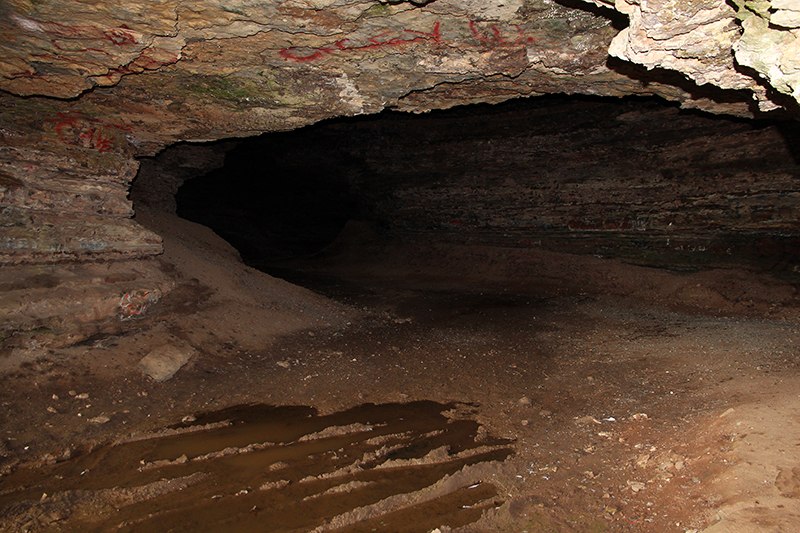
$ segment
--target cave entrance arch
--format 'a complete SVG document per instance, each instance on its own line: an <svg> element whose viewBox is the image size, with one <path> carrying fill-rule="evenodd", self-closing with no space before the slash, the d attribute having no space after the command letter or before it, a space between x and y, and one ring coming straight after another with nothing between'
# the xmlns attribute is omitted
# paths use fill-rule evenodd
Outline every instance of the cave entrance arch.
<svg viewBox="0 0 800 533"><path fill-rule="evenodd" d="M178 215L208 226L237 247L246 263L268 270L282 261L313 257L332 245L346 227L345 242L355 233L388 239L441 241L617 257L636 264L690 270L736 265L792 276L797 273L800 230L796 225L800 194L795 123L722 117L687 111L655 98L600 98L559 95L464 107L417 115L394 112L332 120L292 131L215 144L210 149L216 153L218 167L200 176L183 175L176 197ZM159 157L169 161L170 148Z"/></svg>

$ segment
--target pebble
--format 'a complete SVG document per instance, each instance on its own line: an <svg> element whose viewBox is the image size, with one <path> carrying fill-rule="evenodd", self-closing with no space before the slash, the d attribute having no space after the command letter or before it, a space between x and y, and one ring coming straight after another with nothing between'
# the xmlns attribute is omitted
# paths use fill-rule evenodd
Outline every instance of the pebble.
<svg viewBox="0 0 800 533"><path fill-rule="evenodd" d="M525 396L523 396L523 397L519 399L518 404L522 406L528 406L532 405L532 401L529 397Z"/></svg>
<svg viewBox="0 0 800 533"><path fill-rule="evenodd" d="M646 487L645 483L636 481L627 481L627 484L630 489L635 493L637 493L642 490L646 488Z"/></svg>

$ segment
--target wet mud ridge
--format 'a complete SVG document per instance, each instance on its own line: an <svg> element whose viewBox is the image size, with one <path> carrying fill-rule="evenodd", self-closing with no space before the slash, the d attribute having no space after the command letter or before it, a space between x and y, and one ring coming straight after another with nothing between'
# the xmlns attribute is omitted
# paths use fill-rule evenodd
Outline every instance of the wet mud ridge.
<svg viewBox="0 0 800 533"><path fill-rule="evenodd" d="M130 436L68 460L34 468L22 468L0 479L0 531L112 531L343 532L427 532L441 526L458 527L478 520L484 511L504 503L490 480L499 463L514 455L513 441L492 437L473 417L475 409L468 405L423 401L400 404L365 405L322 417L311 407L250 405L190 417L156 433Z"/></svg>

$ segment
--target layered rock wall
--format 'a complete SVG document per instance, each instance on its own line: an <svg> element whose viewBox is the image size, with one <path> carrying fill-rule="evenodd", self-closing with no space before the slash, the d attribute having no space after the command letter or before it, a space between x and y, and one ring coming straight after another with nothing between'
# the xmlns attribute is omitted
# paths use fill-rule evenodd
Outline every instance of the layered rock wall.
<svg viewBox="0 0 800 533"><path fill-rule="evenodd" d="M205 141L293 129L330 117L371 113L387 108L418 112L468 103L504 101L515 97L557 93L605 95L658 95L690 107L743 115L784 103L772 93L795 94L795 5L787 0L737 4L738 11L721 0L620 0L613 5L597 0L602 9L568 7L552 0L437 0L430 2L383 2L371 0L238 0L89 2L82 0L11 0L0 6L0 140L12 148L3 152L5 176L0 186L4 234L0 261L56 261L60 259L158 253L156 239L130 222L125 190L133 175L136 157L153 154L178 141ZM609 52L626 61L609 62Z"/></svg>
<svg viewBox="0 0 800 533"><path fill-rule="evenodd" d="M133 213L131 202L127 198L127 191L138 169L136 161L96 153L90 150L75 150L60 154L19 146L2 146L0 152L0 263L70 261L77 260L134 258L161 253L161 238L130 220Z"/></svg>

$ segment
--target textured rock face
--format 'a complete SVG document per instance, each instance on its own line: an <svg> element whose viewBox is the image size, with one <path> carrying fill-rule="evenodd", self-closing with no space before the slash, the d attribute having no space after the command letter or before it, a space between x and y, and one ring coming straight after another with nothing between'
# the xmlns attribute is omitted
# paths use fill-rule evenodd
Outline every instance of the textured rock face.
<svg viewBox="0 0 800 533"><path fill-rule="evenodd" d="M776 106L766 98L764 89L759 86L756 80L737 71L731 51L741 32L735 21L735 11L723 0L713 0L677 2L673 0L647 0L639 2L628 2L621 0L614 6L630 17L630 26L621 31L612 42L609 51L614 56L644 65L649 69L658 67L682 72L699 85L711 84L726 89L743 89L751 91L759 98L763 109L771 109Z"/></svg>
<svg viewBox="0 0 800 533"><path fill-rule="evenodd" d="M132 160L75 151L68 156L28 148L7 146L0 148L0 247L0 262L12 263L19 262L84 259L101 256L107 258L129 258L155 254L161 252L161 238L131 221L132 207L127 198L127 190L139 166Z"/></svg>
<svg viewBox="0 0 800 533"><path fill-rule="evenodd" d="M710 83L726 89L745 89L763 92L751 77L734 72L730 51L739 33L732 9L723 2L620 4L620 10L631 17L631 27L619 33L608 17L545 0L513 0L508 2L439 0L423 5L348 0L238 2L153 2L144 9L137 3L13 2L7 5L0 51L0 87L13 95L81 98L64 104L52 100L3 98L4 135L38 135L57 143L84 146L104 152L152 153L177 140L203 140L288 129L333 116L375 112L388 106L416 112L459 104L557 92L607 95L656 94L694 106L715 107L689 85L678 87L631 70L608 68L608 51L651 68L655 66L683 71L700 85ZM737 112L746 112L746 101L741 100ZM29 124L32 115L42 123Z"/></svg>
<svg viewBox="0 0 800 533"><path fill-rule="evenodd" d="M468 103L504 101L514 97L558 93L604 95L658 95L690 107L743 115L751 113L754 95L762 111L775 107L762 82L790 95L795 92L795 5L787 0L775 0L775 5L743 3L736 10L721 0L684 0L596 1L603 9L570 7L552 0L437 0L430 2L380 2L372 0L252 0L181 2L176 0L103 2L9 0L0 7L0 137L7 148L0 192L4 235L0 243L0 261L54 261L86 257L127 257L159 252L157 238L131 223L126 190L135 170L134 156L152 155L176 141L204 141L292 129L331 117L373 113L389 108L418 112ZM740 62L763 74L767 82L736 68L732 50ZM609 52L626 61L609 61Z"/></svg>
<svg viewBox="0 0 800 533"><path fill-rule="evenodd" d="M795 0L777 0L757 2L740 0L734 3L738 8L737 15L743 30L741 39L735 45L736 60L742 65L749 67L760 73L769 84L780 92L791 96L796 101L800 101L800 3Z"/></svg>
<svg viewBox="0 0 800 533"><path fill-rule="evenodd" d="M390 106L419 111L473 101L501 101L512 97L553 92L588 92L611 95L656 91L674 99L689 100L690 96L680 89L659 84L643 89L638 81L606 68L607 48L616 31L606 18L550 2L507 2L438 0L422 7L407 3L392 5L374 2L200 2L191 4L157 3L148 15L134 16L140 7L134 2L88 7L84 3L55 2L26 7L19 4L9 12L2 59L3 89L16 94L83 98L65 105L42 100L5 102L7 131L22 133L28 129L22 117L41 116L43 135L57 142L86 145L104 152L122 149L134 153L152 153L178 140L206 140L293 128L328 117L375 112ZM64 24L73 12L80 24ZM62 117L77 125L62 126ZM82 130L75 139L70 127ZM111 85L111 90L86 90Z"/></svg>
<svg viewBox="0 0 800 533"><path fill-rule="evenodd" d="M797 102L800 96L800 4L795 0L737 0L730 3L723 0L615 0L590 0L597 5L611 7L629 16L631 24L615 37L609 49L610 55L644 65L649 69L660 68L675 70L684 74L699 85L711 84L719 88L750 91L763 112L779 107L764 85L768 84L777 91L790 96ZM744 70L740 66L749 67L757 74Z"/></svg>

